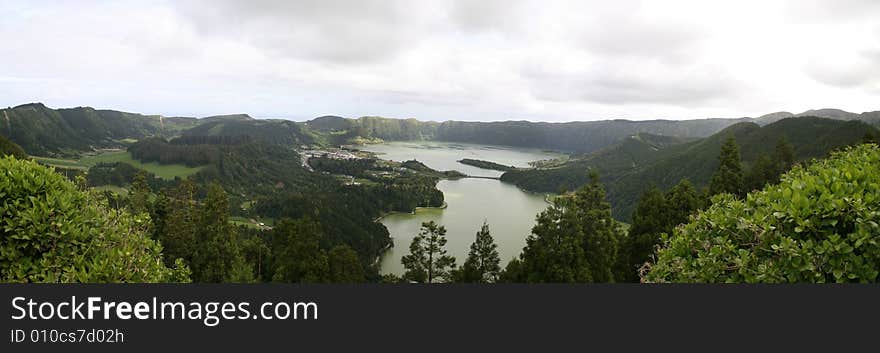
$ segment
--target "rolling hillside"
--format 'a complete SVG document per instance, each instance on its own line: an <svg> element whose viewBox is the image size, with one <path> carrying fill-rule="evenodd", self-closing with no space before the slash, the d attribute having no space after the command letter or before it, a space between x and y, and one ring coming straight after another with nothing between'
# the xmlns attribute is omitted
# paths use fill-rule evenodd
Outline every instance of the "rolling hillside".
<svg viewBox="0 0 880 353"><path fill-rule="evenodd" d="M51 109L40 103L33 103L0 110L0 134L20 145L30 155L49 156L74 154L78 151L86 151L98 148L121 147L126 139L137 139L149 136L171 136L186 128L196 125L196 118L166 118L155 115L145 115L107 110L98 110L87 107L64 109Z"/></svg>
<svg viewBox="0 0 880 353"><path fill-rule="evenodd" d="M777 142L783 137L793 146L796 160L802 161L826 156L832 150L848 145L859 143L867 131L877 133L877 129L859 121L845 121L811 117L784 119L762 127L754 123L740 123L729 127L707 138L678 144L673 140L663 145L656 144L657 137L638 135L628 138L606 149L569 162L559 168L512 171L502 175L502 181L513 183L526 190L541 192L557 192L561 190L572 190L588 182L587 169L596 168L605 186L616 218L624 220L628 218L642 191L652 184L665 189L686 178L698 186L706 186L718 163L717 158L723 143L727 137L734 136L740 146L744 166L747 170L764 153L772 153Z"/></svg>

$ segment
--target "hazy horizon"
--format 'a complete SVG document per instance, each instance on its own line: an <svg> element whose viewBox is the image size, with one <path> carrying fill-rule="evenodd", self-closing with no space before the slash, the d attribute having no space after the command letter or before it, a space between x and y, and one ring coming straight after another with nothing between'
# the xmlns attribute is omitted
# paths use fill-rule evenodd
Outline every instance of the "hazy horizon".
<svg viewBox="0 0 880 353"><path fill-rule="evenodd" d="M0 94L2 107L38 101L55 108L84 106L166 116L206 116L241 113L260 118L280 118L301 121L328 114L346 117L377 116L428 121L504 121L677 120L755 117L784 110L796 114L812 109L834 108L856 113L878 110L877 99L880 89L880 2L867 0L747 1L721 4L686 0L655 2L631 1L418 1L247 1L93 1L69 2L41 1L0 3L4 19L0 24Z"/></svg>
<svg viewBox="0 0 880 353"><path fill-rule="evenodd" d="M98 110L110 110L141 114L147 116L158 115L167 118L175 117L192 118L207 118L219 116L234 115L247 115L255 119L281 119L299 122L303 122L326 116L334 116L349 119L357 119L363 117L377 117L403 120L410 119L414 119L425 122L465 121L484 122L496 122L517 121L540 122L558 123L573 122L596 121L624 120L633 121L649 121L656 120L679 121L709 119L735 119L758 118L764 115L779 113L791 113L795 115L802 114L812 110L826 110L828 109L839 110L849 113L859 114L880 111L880 109L871 111L857 112L831 107L809 109L802 112L788 111L778 111L752 116L730 117L702 117L678 119L662 117L637 119L612 117L586 120L549 121L524 118L524 119L467 120L449 119L427 119L416 117L405 117L374 115L367 114L354 116L345 116L337 114L326 114L318 115L302 118L287 116L259 116L245 112L231 112L208 115L171 115L152 112L132 111L110 107L100 107L84 105L71 106L67 107L53 106L44 102L35 101L11 105L7 107L14 107L31 104L42 104L51 109L91 108Z"/></svg>

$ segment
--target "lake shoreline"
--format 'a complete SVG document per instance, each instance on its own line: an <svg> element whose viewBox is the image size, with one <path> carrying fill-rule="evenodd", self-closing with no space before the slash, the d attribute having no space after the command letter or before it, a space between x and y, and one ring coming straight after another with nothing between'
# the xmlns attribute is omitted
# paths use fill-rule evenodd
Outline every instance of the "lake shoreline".
<svg viewBox="0 0 880 353"><path fill-rule="evenodd" d="M370 153L374 158L395 161L416 160L435 170L458 170L467 176L457 177L439 177L436 186L444 195L443 205L435 207L417 207L410 211L392 211L383 213L373 220L386 227L392 241L377 255L373 262L380 274L403 274L405 270L400 263L400 258L407 253L409 241L418 234L421 222L434 221L447 227L448 252L460 259L465 259L473 240L473 234L486 219L491 223L498 247L499 254L506 259L516 257L522 250L534 224L535 215L541 212L551 204L552 195L524 190L514 184L501 181L500 176L504 172L459 163L464 158L493 161L525 169L530 161L550 159L556 156L531 150L500 148L496 146L457 144L447 148L445 144L429 140L424 147L418 144L404 143L389 143L361 146L358 150ZM494 182L479 182L479 180L494 180ZM388 217L397 213L398 217Z"/></svg>
<svg viewBox="0 0 880 353"><path fill-rule="evenodd" d="M385 212L380 216L373 220L373 222L381 222L382 219L388 216L396 214L404 214L415 215L418 210L423 209L445 209L448 207L448 203L444 201L443 205L439 206L423 206L415 207L412 211L408 212L400 211L393 211Z"/></svg>

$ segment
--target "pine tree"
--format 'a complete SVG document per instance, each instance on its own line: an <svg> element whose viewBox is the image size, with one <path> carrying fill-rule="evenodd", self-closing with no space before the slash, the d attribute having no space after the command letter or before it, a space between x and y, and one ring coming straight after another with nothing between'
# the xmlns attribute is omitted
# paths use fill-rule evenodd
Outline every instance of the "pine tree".
<svg viewBox="0 0 880 353"><path fill-rule="evenodd" d="M437 279L447 281L451 280L451 272L455 267L455 258L447 253L445 246L447 240L445 236L446 232L445 227L438 225L433 221L422 223L421 229L418 235L414 237L410 246L410 254L402 257L401 261L406 271L404 275L404 279L421 283L434 283Z"/></svg>
<svg viewBox="0 0 880 353"><path fill-rule="evenodd" d="M146 178L147 178L147 174L142 170L136 173L131 184L130 201L130 206L132 213L136 214L148 212L149 208L149 196L152 192Z"/></svg>
<svg viewBox="0 0 880 353"><path fill-rule="evenodd" d="M714 195L722 193L727 193L735 195L742 195L744 188L743 173L739 148L734 137L730 136L726 141L722 147L719 157L719 165L710 182L710 194Z"/></svg>
<svg viewBox="0 0 880 353"><path fill-rule="evenodd" d="M347 245L337 245L328 252L328 280L332 283L357 283L364 282L365 276L363 268L359 260L356 252Z"/></svg>
<svg viewBox="0 0 880 353"><path fill-rule="evenodd" d="M248 282L253 280L253 272L242 256L236 230L229 222L229 204L227 194L219 184L213 183L208 186L208 193L198 216L195 250L192 256L191 268L194 282Z"/></svg>
<svg viewBox="0 0 880 353"><path fill-rule="evenodd" d="M776 143L776 153L773 157L777 166L776 175L771 182L776 182L778 177L791 169L794 165L794 147L789 143L787 138L783 135Z"/></svg>
<svg viewBox="0 0 880 353"><path fill-rule="evenodd" d="M166 262L175 260L179 258L184 260L187 264L191 264L193 259L194 247L196 240L196 223L197 211L194 198L195 190L194 184L188 180L184 180L171 192L170 197L166 197L167 202L163 200L157 200L152 217L156 226L155 236L163 245Z"/></svg>
<svg viewBox="0 0 880 353"><path fill-rule="evenodd" d="M658 188L651 186L643 193L633 214L631 226L627 235L621 246L616 277L617 281L635 282L639 280L638 270L655 255L656 248L660 243L662 234L672 234L675 227L688 221L691 214L703 208L705 201L702 196L687 179L684 179L664 194Z"/></svg>
<svg viewBox="0 0 880 353"><path fill-rule="evenodd" d="M598 175L592 172L590 183L582 187L571 196L557 199L552 206L538 216L537 224L528 238L526 247L521 256L523 275L528 282L615 282L614 273L617 266L618 243L622 237L618 224L611 216L610 204L605 200L605 193L598 181Z"/></svg>
<svg viewBox="0 0 880 353"><path fill-rule="evenodd" d="M497 250L497 244L495 244L490 232L488 224L484 222L480 230L476 234L476 238L470 247L469 255L459 271L456 271L456 282L481 283L489 283L498 281L500 272L500 259Z"/></svg>
<svg viewBox="0 0 880 353"><path fill-rule="evenodd" d="M310 283L327 282L328 273L328 258L326 253L320 246L323 233L319 224L308 219L282 219L273 230L272 255L272 280L276 282L291 282Z"/></svg>
<svg viewBox="0 0 880 353"><path fill-rule="evenodd" d="M750 191L763 188L767 184L777 182L780 172L783 168L778 160L776 161L768 155L764 153L750 169L745 178L745 182L747 190Z"/></svg>
<svg viewBox="0 0 880 353"><path fill-rule="evenodd" d="M683 179L670 190L666 194L666 199L668 202L668 213L670 221L674 226L679 224L686 223L691 215L705 207L707 202L704 198L701 192L695 189L692 183L687 179Z"/></svg>
<svg viewBox="0 0 880 353"><path fill-rule="evenodd" d="M620 259L622 263L618 268L618 277L620 281L634 282L638 280L638 274L637 269L654 253L654 248L658 243L663 232L669 232L670 203L665 196L657 187L652 185L642 194L632 217L631 226L621 248L621 254Z"/></svg>

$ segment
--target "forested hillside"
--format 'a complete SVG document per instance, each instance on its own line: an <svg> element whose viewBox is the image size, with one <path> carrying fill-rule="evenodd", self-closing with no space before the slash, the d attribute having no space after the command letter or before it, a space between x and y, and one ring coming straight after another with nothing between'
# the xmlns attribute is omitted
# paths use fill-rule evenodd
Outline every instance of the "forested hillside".
<svg viewBox="0 0 880 353"><path fill-rule="evenodd" d="M753 168L762 156L773 153L778 142L783 139L792 146L795 160L802 161L825 156L832 150L861 142L866 134L877 133L877 129L859 121L844 121L810 117L782 119L763 127L753 123L740 123L729 127L705 139L684 143L680 139L666 138L665 143L660 143L657 137L642 135L630 137L611 147L569 162L560 167L549 169L518 170L505 173L501 181L511 182L524 189L539 192L557 192L575 189L587 183L589 170L597 170L602 182L606 187L615 217L619 219L628 219L641 192L652 184L666 190L683 179L688 179L698 187L707 187L713 172L718 166L717 157L725 140L732 135L741 148L742 159L745 169Z"/></svg>
<svg viewBox="0 0 880 353"><path fill-rule="evenodd" d="M312 144L317 142L315 137L305 132L298 123L286 120L273 120L245 118L241 116L218 117L199 119L199 125L183 132L183 136L247 136L266 143L284 145L292 147Z"/></svg>
<svg viewBox="0 0 880 353"><path fill-rule="evenodd" d="M74 154L78 151L87 151L96 148L117 147L124 146L123 139L137 139L150 136L171 136L186 128L194 126L197 119L187 118L168 118L157 116L151 116L108 110L98 110L87 107L64 109L51 109L40 103L33 103L0 110L0 134L17 143L31 155L49 156Z"/></svg>
<svg viewBox="0 0 880 353"><path fill-rule="evenodd" d="M0 133L21 146L32 156L68 156L98 148L123 147L132 139L151 137L173 138L180 135L203 136L230 136L247 135L264 142L294 146L305 145L339 145L353 142L418 140L430 140L500 145L565 151L575 153L591 153L610 146L624 138L642 133L687 138L707 137L735 123L749 122L765 125L789 117L819 116L838 120L856 120L875 125L880 124L880 112L869 112L858 114L832 109L813 110L799 114L780 112L756 118L677 120L647 120L643 121L611 120L557 123L518 121L482 122L449 121L437 122L367 116L355 119L348 119L335 116L324 116L303 123L274 119L255 119L245 114L224 115L200 118L166 117L80 107L67 109L51 109L39 102L0 110Z"/></svg>
<svg viewBox="0 0 880 353"><path fill-rule="evenodd" d="M419 161L392 162L379 159L373 154L337 146L349 142L387 140L439 140L568 150L575 152L569 160L541 164L535 168L512 168L473 158L462 163L508 170L501 179L528 190L561 194L547 211L540 214L522 256L500 271L497 259L487 268L477 256L493 259L488 224L479 231L480 241L462 269L437 268L444 281L494 282L637 281L637 269L653 255L663 233L669 234L694 212L710 206L709 195L727 193L739 197L779 181L779 176L794 166L861 142L876 142L880 131L868 124L874 115L821 110L816 115L831 115L834 119L775 114L756 119L634 122L624 120L565 123L499 122L426 122L369 117L355 119L327 116L303 123L257 119L241 114L201 118L167 118L88 108L50 109L40 104L28 104L0 111L0 152L7 156L1 182L16 199L28 193L45 193L53 216L78 233L77 244L104 244L128 233L144 252L131 260L148 269L139 278L114 270L123 259L92 251L86 255L110 262L72 262L72 270L55 271L70 261L65 254L30 248L18 258L2 264L4 281L161 281L244 282L257 281L324 282L398 281L395 277L380 278L376 259L392 244L387 228L375 220L389 212L411 212L417 207L443 207L444 195L435 186L440 179L464 177L460 172L434 170ZM409 255L407 280L433 282L432 264L425 273L417 255ZM40 234L44 221L6 228ZM428 223L425 236L442 238L445 228ZM21 202L11 200L12 222L21 222ZM56 166L56 174L27 160L29 154L41 163ZM629 232L610 218L633 221ZM8 237L6 245L19 249L28 248ZM45 180L44 184L21 179L33 175ZM679 278L680 271L654 279ZM55 270L34 265L43 260ZM96 224L109 232L92 231ZM555 244L571 245L560 250Z"/></svg>
<svg viewBox="0 0 880 353"><path fill-rule="evenodd" d="M798 167L783 176L779 184L770 185L743 198L727 194L716 197L709 208L700 212L683 226L677 228L662 241L656 260L646 267L645 280L652 282L777 283L818 282L876 282L880 268L879 218L880 200L880 151L877 146L866 144L834 155L805 167Z"/></svg>

